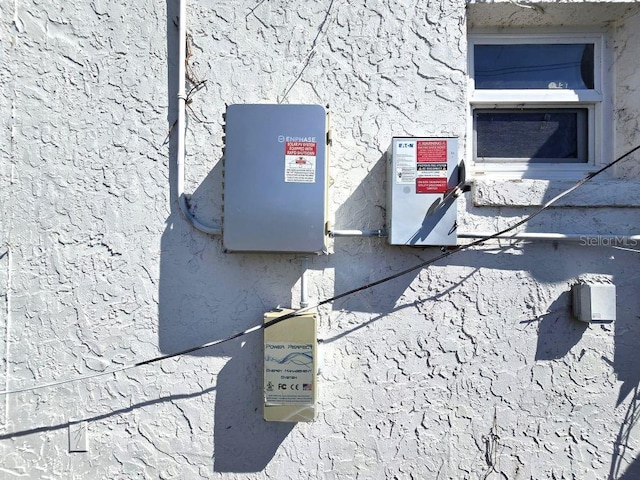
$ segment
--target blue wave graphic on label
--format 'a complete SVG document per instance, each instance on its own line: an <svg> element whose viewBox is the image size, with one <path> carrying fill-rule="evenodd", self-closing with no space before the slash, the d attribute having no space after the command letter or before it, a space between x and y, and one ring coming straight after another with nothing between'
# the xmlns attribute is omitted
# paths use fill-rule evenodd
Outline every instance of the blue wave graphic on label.
<svg viewBox="0 0 640 480"><path fill-rule="evenodd" d="M274 362L278 364L283 365L290 364L300 366L305 366L311 369L313 362L313 358L311 354L302 352L292 352L281 358L270 356L266 356L265 359L268 362Z"/></svg>

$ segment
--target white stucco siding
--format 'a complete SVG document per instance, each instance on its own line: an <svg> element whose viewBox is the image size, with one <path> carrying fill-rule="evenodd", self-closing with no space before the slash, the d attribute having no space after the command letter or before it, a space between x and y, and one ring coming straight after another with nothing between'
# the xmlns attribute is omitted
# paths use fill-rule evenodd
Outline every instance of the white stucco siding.
<svg viewBox="0 0 640 480"><path fill-rule="evenodd" d="M317 421L309 424L276 424L263 422L261 333L192 354L93 379L0 397L0 478L211 478L288 479L631 478L639 472L638 387L638 253L599 245L491 242L385 284L321 307L318 334L322 361ZM220 338L262 322L262 313L276 306L299 306L301 260L293 255L224 254L220 239L192 230L180 214L175 195L175 120L177 116L177 0L64 2L15 0L0 8L0 157L0 389L12 390L114 369ZM222 154L224 105L235 103L302 103L330 105L332 127L330 212L335 228L377 229L384 226L386 177L383 155L394 135L459 136L462 160L467 143L467 29L471 17L478 27L501 26L508 17L514 26L602 26L611 42L614 98L612 151L618 156L638 144L638 2L580 3L580 14L568 15L570 2L537 3L546 13L510 2L378 2L314 1L219 2L191 0L188 5L192 73L207 84L188 104L186 183L195 216L211 224L222 216ZM638 234L638 154L601 182L598 178L526 226L531 232ZM384 238L334 238L334 254L311 258L308 284L311 304L402 270L440 253L438 248L388 247ZM493 232L523 218L571 182L484 178L458 203L459 230ZM617 285L617 322L605 325L585 325L571 318L570 287L584 274L605 276ZM68 425L87 421L88 452L69 453Z"/></svg>

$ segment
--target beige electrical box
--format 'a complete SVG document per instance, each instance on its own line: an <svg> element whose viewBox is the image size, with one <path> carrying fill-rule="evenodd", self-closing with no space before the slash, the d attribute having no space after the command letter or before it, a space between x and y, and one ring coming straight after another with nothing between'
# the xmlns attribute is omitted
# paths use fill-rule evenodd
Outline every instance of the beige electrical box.
<svg viewBox="0 0 640 480"><path fill-rule="evenodd" d="M264 420L269 421L292 422L309 422L315 420L317 385L317 354L316 313L304 313L284 320L264 329ZM266 313L263 318L265 323L294 312L294 310L278 308Z"/></svg>

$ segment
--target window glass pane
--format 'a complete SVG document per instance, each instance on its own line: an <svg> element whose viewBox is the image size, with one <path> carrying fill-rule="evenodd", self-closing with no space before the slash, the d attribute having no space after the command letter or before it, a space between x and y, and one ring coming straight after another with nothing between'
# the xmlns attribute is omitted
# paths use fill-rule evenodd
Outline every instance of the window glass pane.
<svg viewBox="0 0 640 480"><path fill-rule="evenodd" d="M594 44L502 44L500 45L474 45L475 89L594 89Z"/></svg>
<svg viewBox="0 0 640 480"><path fill-rule="evenodd" d="M475 151L476 161L539 162L587 163L587 119L588 113L587 109L534 109L520 110L494 109L492 110L475 110L474 115L474 123L476 140Z"/></svg>

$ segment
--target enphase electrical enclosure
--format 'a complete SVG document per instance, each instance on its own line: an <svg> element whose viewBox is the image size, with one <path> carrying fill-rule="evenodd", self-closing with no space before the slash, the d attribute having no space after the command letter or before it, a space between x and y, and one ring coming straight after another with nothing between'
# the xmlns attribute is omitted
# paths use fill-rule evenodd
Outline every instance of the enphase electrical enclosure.
<svg viewBox="0 0 640 480"><path fill-rule="evenodd" d="M457 138L428 138L394 137L387 153L387 222L388 242L393 245L430 246L440 246L457 245L456 225L457 211L455 198L446 196L447 192L458 184L459 169L457 160L458 156L458 145Z"/></svg>
<svg viewBox="0 0 640 480"><path fill-rule="evenodd" d="M323 106L313 105L235 104L226 108L226 133L224 163L224 183L223 246L228 252L259 252L326 253L328 241L327 223L328 151L328 127L327 114Z"/></svg>

